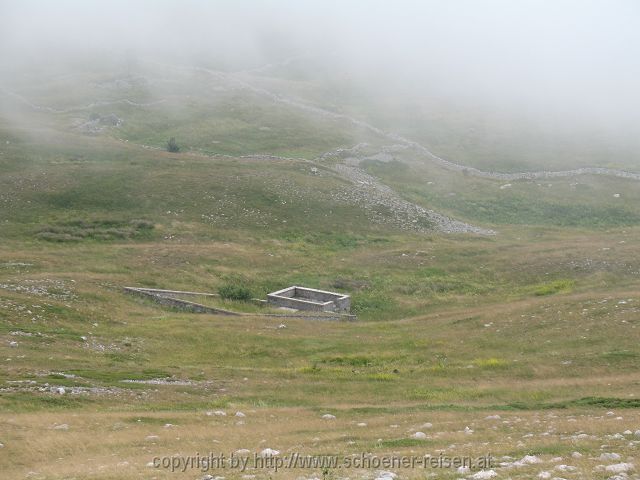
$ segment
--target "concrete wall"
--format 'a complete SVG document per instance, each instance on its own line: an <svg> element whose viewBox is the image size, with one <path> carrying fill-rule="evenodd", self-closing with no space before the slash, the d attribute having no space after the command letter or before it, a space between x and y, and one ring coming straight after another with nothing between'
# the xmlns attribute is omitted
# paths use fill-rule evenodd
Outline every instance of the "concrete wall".
<svg viewBox="0 0 640 480"><path fill-rule="evenodd" d="M321 312L322 311L333 311L334 306L333 302L317 303L319 302L305 301L306 300L287 297L275 296L269 293L268 300L270 304L282 307L292 308L300 310L315 311Z"/></svg>
<svg viewBox="0 0 640 480"><path fill-rule="evenodd" d="M344 296L344 297L334 300L334 302L335 306L336 306L334 311L338 312L342 312L346 313L350 312L351 299L350 296Z"/></svg>
<svg viewBox="0 0 640 480"><path fill-rule="evenodd" d="M283 297L273 298L273 294L269 294L267 302L271 304L315 312L310 314L274 313L242 313L211 307L177 298L173 295L203 295L198 292L187 292L129 287L122 288L126 293L151 299L158 304L186 311L197 313L219 314L250 317L254 316L280 318L298 318L324 320L340 320L355 321L357 316L348 314L351 299L347 296L341 295L333 302L315 302L307 300ZM204 294L204 295L217 296L216 294ZM303 304L308 308L301 308Z"/></svg>
<svg viewBox="0 0 640 480"><path fill-rule="evenodd" d="M349 312L350 308L350 296L331 292L294 286L292 287L268 294L268 299L269 303L282 307L293 308L300 310L335 312Z"/></svg>
<svg viewBox="0 0 640 480"><path fill-rule="evenodd" d="M197 313L204 313L230 315L239 316L239 313L223 309L211 307L188 301L175 298L170 295L180 293L175 291L167 291L168 293L157 293L150 289L142 289L130 287L124 287L125 292L131 294L149 298L158 304L186 311Z"/></svg>

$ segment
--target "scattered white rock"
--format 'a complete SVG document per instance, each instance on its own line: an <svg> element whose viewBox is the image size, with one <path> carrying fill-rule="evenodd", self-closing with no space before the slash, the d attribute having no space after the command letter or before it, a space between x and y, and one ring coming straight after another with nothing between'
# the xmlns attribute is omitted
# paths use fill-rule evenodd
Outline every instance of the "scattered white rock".
<svg viewBox="0 0 640 480"><path fill-rule="evenodd" d="M631 435L634 433L630 430L625 430L623 433L623 435Z"/></svg>
<svg viewBox="0 0 640 480"><path fill-rule="evenodd" d="M219 416L226 416L226 412L225 412L221 410L217 410L212 412L207 412L207 415L212 416L210 415Z"/></svg>
<svg viewBox="0 0 640 480"><path fill-rule="evenodd" d="M534 455L526 455L519 461L523 464L530 465L535 464L542 463L542 460L538 457Z"/></svg>
<svg viewBox="0 0 640 480"><path fill-rule="evenodd" d="M14 341L10 341L9 344L10 347L14 348L18 347L18 342Z"/></svg>
<svg viewBox="0 0 640 480"><path fill-rule="evenodd" d="M281 324L276 328L280 329L284 329L288 327L284 324Z"/></svg>
<svg viewBox="0 0 640 480"><path fill-rule="evenodd" d="M260 455L263 457L267 457L276 456L280 454L280 451L269 448L268 448L261 450Z"/></svg>
<svg viewBox="0 0 640 480"><path fill-rule="evenodd" d="M475 431L470 428L471 427L466 426L464 430L464 433L467 434L473 434L474 432Z"/></svg>
<svg viewBox="0 0 640 480"><path fill-rule="evenodd" d="M615 474L626 473L634 469L634 465L630 463L619 463L617 464L613 464L605 467L605 471L613 473Z"/></svg>
<svg viewBox="0 0 640 480"><path fill-rule="evenodd" d="M423 440L428 438L426 434L424 432L418 431L419 432L415 432L412 436L411 434L411 438L422 440Z"/></svg>
<svg viewBox="0 0 640 480"><path fill-rule="evenodd" d="M500 420L501 418L501 416L496 414L497 415L490 415L486 417L485 416L485 420Z"/></svg>
<svg viewBox="0 0 640 480"><path fill-rule="evenodd" d="M150 435L146 437L145 436L145 440L150 442L154 442L159 440L159 436L155 435Z"/></svg>
<svg viewBox="0 0 640 480"><path fill-rule="evenodd" d="M325 420L334 420L337 418L334 415L330 414L323 414L321 418Z"/></svg>
<svg viewBox="0 0 640 480"><path fill-rule="evenodd" d="M615 461L620 460L621 456L619 454L615 453L603 453L599 456L599 460L608 461Z"/></svg>
<svg viewBox="0 0 640 480"><path fill-rule="evenodd" d="M629 476L625 473L621 473L623 474L615 475L614 475L608 478L607 480L628 480L629 478Z"/></svg>
<svg viewBox="0 0 640 480"><path fill-rule="evenodd" d="M387 471L380 471L376 473L376 475L375 480L394 480L397 476L398 475L393 472Z"/></svg>
<svg viewBox="0 0 640 480"><path fill-rule="evenodd" d="M566 472L574 472L578 469L574 466L567 465L563 464L559 464L561 465L556 465L554 468L559 471Z"/></svg>
<svg viewBox="0 0 640 480"><path fill-rule="evenodd" d="M58 425L54 425L53 429L56 430L69 430L69 425L67 424L60 424Z"/></svg>
<svg viewBox="0 0 640 480"><path fill-rule="evenodd" d="M247 416L243 413L244 412L239 411L238 410L235 414L236 418L237 417L243 418Z"/></svg>
<svg viewBox="0 0 640 480"><path fill-rule="evenodd" d="M507 183L509 184L504 184L499 187L502 190L509 188L513 187L512 186L512 184Z"/></svg>
<svg viewBox="0 0 640 480"><path fill-rule="evenodd" d="M367 423L363 422L361 422L356 425L359 427L366 427L367 425Z"/></svg>
<svg viewBox="0 0 640 480"><path fill-rule="evenodd" d="M250 454L250 450L246 449L239 449L234 452L235 455L248 455Z"/></svg>
<svg viewBox="0 0 640 480"><path fill-rule="evenodd" d="M544 480L550 479L552 476L552 474L550 472L546 471L542 471L538 473L537 477Z"/></svg>
<svg viewBox="0 0 640 480"><path fill-rule="evenodd" d="M471 471L469 467L467 466L461 466L457 468L456 472L459 474L465 475L471 473Z"/></svg>
<svg viewBox="0 0 640 480"><path fill-rule="evenodd" d="M474 474L467 478L474 480L488 480L497 476L497 474L494 470L490 469L492 470L482 470Z"/></svg>
<svg viewBox="0 0 640 480"><path fill-rule="evenodd" d="M618 193L612 195L614 196L612 197L616 198L620 198L621 195Z"/></svg>
<svg viewBox="0 0 640 480"><path fill-rule="evenodd" d="M577 459L581 458L584 456L579 452L576 451L571 454L572 458Z"/></svg>
<svg viewBox="0 0 640 480"><path fill-rule="evenodd" d="M422 424L421 428L430 429L433 427L433 424L429 422L425 422L427 423Z"/></svg>
<svg viewBox="0 0 640 480"><path fill-rule="evenodd" d="M64 387L57 387L55 391L57 391L55 392L61 395L63 395L67 392L66 391Z"/></svg>

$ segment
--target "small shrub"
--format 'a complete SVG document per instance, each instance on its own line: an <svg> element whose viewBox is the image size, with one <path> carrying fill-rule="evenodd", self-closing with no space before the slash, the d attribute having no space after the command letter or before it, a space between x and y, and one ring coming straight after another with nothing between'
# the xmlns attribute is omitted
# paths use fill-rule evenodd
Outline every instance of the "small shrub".
<svg viewBox="0 0 640 480"><path fill-rule="evenodd" d="M252 299L252 293L250 289L242 285L234 284L226 284L219 288L218 292L222 298L232 300L247 301Z"/></svg>
<svg viewBox="0 0 640 480"><path fill-rule="evenodd" d="M176 153L180 151L180 147L177 143L175 137L171 137L167 143L167 151L174 153Z"/></svg>

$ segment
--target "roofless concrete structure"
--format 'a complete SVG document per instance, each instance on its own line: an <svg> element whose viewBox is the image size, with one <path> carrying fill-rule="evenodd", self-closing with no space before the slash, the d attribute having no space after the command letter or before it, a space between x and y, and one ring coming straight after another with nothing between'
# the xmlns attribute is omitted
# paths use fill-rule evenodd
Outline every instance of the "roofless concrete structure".
<svg viewBox="0 0 640 480"><path fill-rule="evenodd" d="M350 304L351 300L349 295L297 286L292 286L287 288L268 294L267 299L269 303L281 307L292 308L298 310L320 311L325 312L348 313L350 309Z"/></svg>

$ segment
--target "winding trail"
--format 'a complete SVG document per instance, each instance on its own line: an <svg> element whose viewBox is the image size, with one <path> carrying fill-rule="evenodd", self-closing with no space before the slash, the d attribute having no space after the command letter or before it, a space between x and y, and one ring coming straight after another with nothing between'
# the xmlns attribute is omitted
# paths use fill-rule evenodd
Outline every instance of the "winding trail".
<svg viewBox="0 0 640 480"><path fill-rule="evenodd" d="M486 171L473 167L467 166L442 158L420 143L409 139L398 134L385 131L369 123L344 114L338 113L316 106L312 105L272 92L261 87L257 87L239 78L237 74L229 74L204 68L194 67L196 70L210 74L218 78L230 80L254 93L267 97L276 102L302 110L316 115L338 120L343 120L369 131L375 134L414 149L438 165L448 169L479 177L509 181L521 179L535 179L569 177L588 174L610 176L636 180L640 180L640 173L601 167L584 167L576 169L559 171L547 171L517 172L511 173Z"/></svg>
<svg viewBox="0 0 640 480"><path fill-rule="evenodd" d="M17 93L8 90L0 86L0 93L13 98L34 110L38 111L42 111L50 113L61 114L87 110L97 107L119 104L124 104L135 107L148 107L166 102L164 99L153 102L145 103L139 103L125 98L111 101L105 101L93 102L86 105L71 107L64 109L58 109L51 107L39 105L33 103L21 95Z"/></svg>
<svg viewBox="0 0 640 480"><path fill-rule="evenodd" d="M586 174L611 176L636 180L640 180L640 173L600 167L585 167L573 170L508 173L484 171L479 169L458 164L440 157L423 145L398 134L387 132L371 124L347 115L335 112L275 93L247 82L241 75L262 71L264 68L232 73L222 72L200 67L190 67L151 62L158 66L184 71L192 71L205 73L218 79L230 82L257 95L265 97L275 102L307 112L313 115L347 122L394 142L393 147L382 147L381 153L385 153L387 148L410 148L424 156L434 163L449 170L484 178L508 181L523 179L534 179L568 177ZM352 187L339 194L337 199L360 205L374 222L392 224L402 229L423 232L437 230L446 233L470 233L484 235L495 235L495 231L475 226L454 219L405 200L388 186L355 165L340 163L331 168L334 173L351 183ZM23 96L0 87L0 93L11 97L37 111L60 114L90 109L94 107L124 103L136 107L146 107L164 103L165 99L148 103L139 103L126 99L96 102L83 106L60 109L34 104ZM255 158L269 160L295 160L308 162L313 164L328 158L341 156L345 153L354 153L367 144L359 144L349 148L338 148L322 155L313 160L264 154L245 155L233 158ZM191 154L213 157L229 157L226 155L211 155L204 152L191 151ZM380 215L379 206L388 211L392 215ZM147 145L139 145L146 149L157 149Z"/></svg>
<svg viewBox="0 0 640 480"><path fill-rule="evenodd" d="M275 102L279 103L320 116L337 120L343 120L383 137L411 148L428 158L434 163L447 169L483 178L495 179L509 181L523 179L539 179L568 177L587 174L610 176L635 180L640 180L640 173L601 167L583 167L575 169L558 171L506 172L499 172L487 171L453 162L445 159L433 152L424 145L395 133L385 131L369 123L344 114L338 113L275 93L266 89L254 85L240 78L239 74L263 71L277 64L269 64L255 69L232 73L217 71L201 67L193 67L174 65L157 62L149 62L156 65L184 71L196 71L206 73L220 79L230 81L254 93L268 98ZM0 86L0 92L17 100L35 110L61 114L90 109L96 107L117 104L125 104L136 107L147 107L165 103L164 99L147 103L139 103L128 99L94 102L86 105L60 109L34 104L24 97ZM298 57L293 57L280 63L286 65Z"/></svg>

